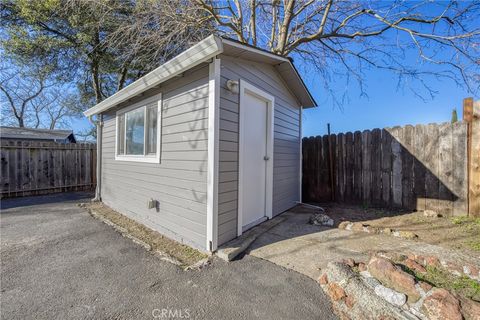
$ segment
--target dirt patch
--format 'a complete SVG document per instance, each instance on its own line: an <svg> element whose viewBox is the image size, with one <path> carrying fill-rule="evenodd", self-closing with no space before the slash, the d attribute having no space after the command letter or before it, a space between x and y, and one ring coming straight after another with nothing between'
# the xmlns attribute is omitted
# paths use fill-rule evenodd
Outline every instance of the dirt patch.
<svg viewBox="0 0 480 320"><path fill-rule="evenodd" d="M168 257L169 256L179 261L182 267L191 266L208 257L207 255L188 246L168 238L153 230L123 215L100 203L87 204L86 208L93 211L97 214L118 226L124 229L132 236L147 244L153 252L158 252Z"/></svg>
<svg viewBox="0 0 480 320"><path fill-rule="evenodd" d="M408 231L412 232L418 236L418 241L460 250L466 253L473 254L480 252L480 218L458 217L425 217L422 211L417 212L398 210L377 209L371 208L364 208L357 206L346 206L327 204L323 204L327 214L334 219L337 226L343 221L361 222L364 224L383 229L388 228L400 231Z"/></svg>

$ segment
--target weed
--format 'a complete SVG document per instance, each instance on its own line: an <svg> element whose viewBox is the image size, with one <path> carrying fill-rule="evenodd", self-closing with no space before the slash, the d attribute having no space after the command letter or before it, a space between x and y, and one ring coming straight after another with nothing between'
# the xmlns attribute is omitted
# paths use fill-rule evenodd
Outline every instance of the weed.
<svg viewBox="0 0 480 320"><path fill-rule="evenodd" d="M470 224L474 226L480 226L480 218L476 218L465 216L462 216L458 217L454 217L451 219L452 223L457 225L464 224Z"/></svg>
<svg viewBox="0 0 480 320"><path fill-rule="evenodd" d="M428 283L432 285L450 290L462 296L469 298L474 298L480 296L480 283L466 276L462 276L458 277L443 269L444 268L439 268L427 266L427 273L414 273L415 277L420 280Z"/></svg>
<svg viewBox="0 0 480 320"><path fill-rule="evenodd" d="M472 241L467 244L473 249L477 251L480 251L480 240L478 241Z"/></svg>

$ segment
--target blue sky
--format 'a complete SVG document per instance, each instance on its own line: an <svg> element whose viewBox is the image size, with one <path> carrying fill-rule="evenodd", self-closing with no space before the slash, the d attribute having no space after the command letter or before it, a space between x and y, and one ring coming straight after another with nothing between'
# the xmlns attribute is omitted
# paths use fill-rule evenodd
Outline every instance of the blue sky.
<svg viewBox="0 0 480 320"><path fill-rule="evenodd" d="M450 121L453 107L457 109L458 119L462 117L462 99L471 96L465 89L459 87L451 81L430 80L429 84L438 92L433 99L429 97L426 101L419 98L410 90L397 87L397 79L390 73L376 70L372 70L366 73L365 82L368 97L361 97L357 86L352 83L349 87L349 101L340 108L332 105L331 99L319 84L315 85L308 85L311 91L320 107L305 110L303 116L303 136L324 135L327 131L327 123L331 123L331 131L335 133L412 124L421 124Z"/></svg>

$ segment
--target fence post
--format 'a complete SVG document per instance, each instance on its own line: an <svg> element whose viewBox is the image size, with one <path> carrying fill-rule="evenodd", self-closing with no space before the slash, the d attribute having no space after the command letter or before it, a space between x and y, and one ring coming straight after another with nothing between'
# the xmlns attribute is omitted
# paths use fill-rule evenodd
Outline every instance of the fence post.
<svg viewBox="0 0 480 320"><path fill-rule="evenodd" d="M463 119L467 124L467 148L468 192L468 199L467 204L468 215L473 216L480 216L480 101L474 102L472 97L463 99Z"/></svg>

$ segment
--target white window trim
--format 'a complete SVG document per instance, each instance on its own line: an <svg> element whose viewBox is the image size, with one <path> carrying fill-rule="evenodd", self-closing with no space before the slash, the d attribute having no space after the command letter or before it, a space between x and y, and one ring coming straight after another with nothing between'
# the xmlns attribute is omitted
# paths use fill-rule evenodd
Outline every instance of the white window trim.
<svg viewBox="0 0 480 320"><path fill-rule="evenodd" d="M161 147L162 127L161 129L162 117L162 94L160 93L156 95L146 99L127 107L121 109L116 112L115 144L115 160L118 161L145 162L148 163L160 163ZM151 103L157 101L157 138L156 155L118 155L118 138L119 120L119 116L135 109L144 107L144 112L146 113L146 106ZM146 147L146 141L144 141L144 150ZM144 140L148 137L144 134ZM148 128L145 126L145 132ZM146 115L145 115L144 119L146 119ZM125 128L126 131L126 125Z"/></svg>
<svg viewBox="0 0 480 320"><path fill-rule="evenodd" d="M266 191L265 196L266 210L265 214L268 219L271 219L273 215L273 166L274 154L273 150L274 126L275 97L249 83L242 79L240 79L240 98L239 105L240 109L239 138L239 166L238 189L238 213L237 236L242 235L243 231L243 174L245 170L244 165L245 161L244 158L245 154L244 150L245 146L244 139L244 133L247 128L248 124L245 123L245 110L242 106L245 100L244 96L246 91L267 103L267 156L269 157L266 168Z"/></svg>

